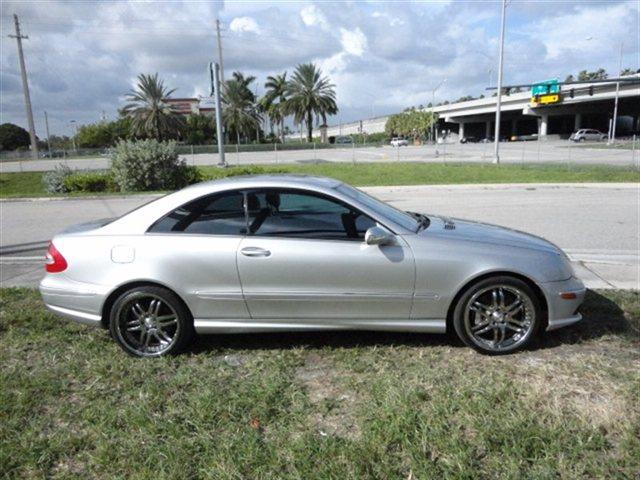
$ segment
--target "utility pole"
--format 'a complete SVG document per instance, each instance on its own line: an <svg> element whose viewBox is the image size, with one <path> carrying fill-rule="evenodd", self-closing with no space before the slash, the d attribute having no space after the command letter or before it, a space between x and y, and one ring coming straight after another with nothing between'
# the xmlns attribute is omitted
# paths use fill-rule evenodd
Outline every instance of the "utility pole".
<svg viewBox="0 0 640 480"><path fill-rule="evenodd" d="M617 115L618 110L619 90L620 84L619 80L616 84L616 93L615 97L613 117L610 137L610 144L615 142L616 129ZM619 77L622 71L623 49L623 42L621 42L620 46L619 69L619 73L615 77Z"/></svg>
<svg viewBox="0 0 640 480"><path fill-rule="evenodd" d="M28 36L21 35L18 16L14 13L15 35L7 35L11 38L16 38L17 42L19 58L25 101L25 105L29 129L31 148L32 158L37 160L38 154L37 143L30 96L26 70L22 45L22 39L28 39Z"/></svg>
<svg viewBox="0 0 640 480"><path fill-rule="evenodd" d="M224 78L223 59L222 48L220 28L220 23L219 19L216 19L217 44L218 50L219 69L220 69L219 75L220 79L220 83L224 84Z"/></svg>
<svg viewBox="0 0 640 480"><path fill-rule="evenodd" d="M215 101L216 128L217 134L218 149L219 159L218 166L225 167L227 166L225 159L223 130L220 91L220 69L218 63L213 63L212 67L213 73L213 86Z"/></svg>
<svg viewBox="0 0 640 480"><path fill-rule="evenodd" d="M502 91L503 69L504 47L505 28L506 12L507 0L502 0L501 30L500 43L499 60L497 84L497 101L495 123L494 154L494 163L498 164L500 163L499 154L500 128L501 102Z"/></svg>
<svg viewBox="0 0 640 480"><path fill-rule="evenodd" d="M49 156L49 158L52 158L51 151L50 135L49 131L48 116L46 111L44 111L45 122L47 139L47 144Z"/></svg>

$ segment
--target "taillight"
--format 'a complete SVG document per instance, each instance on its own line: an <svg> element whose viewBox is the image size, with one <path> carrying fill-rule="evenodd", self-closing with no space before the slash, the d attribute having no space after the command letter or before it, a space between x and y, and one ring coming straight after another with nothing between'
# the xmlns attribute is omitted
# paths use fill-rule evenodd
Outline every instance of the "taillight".
<svg viewBox="0 0 640 480"><path fill-rule="evenodd" d="M46 256L45 268L47 272L52 273L58 273L66 270L67 266L67 262L60 252L56 248L52 243L50 243L47 251Z"/></svg>

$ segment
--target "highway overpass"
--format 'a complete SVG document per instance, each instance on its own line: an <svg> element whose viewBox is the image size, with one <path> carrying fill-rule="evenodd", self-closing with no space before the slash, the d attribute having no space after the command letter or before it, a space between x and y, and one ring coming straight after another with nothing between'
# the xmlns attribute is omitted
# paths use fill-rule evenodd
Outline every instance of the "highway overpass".
<svg viewBox="0 0 640 480"><path fill-rule="evenodd" d="M586 82L581 84L561 85L560 102L544 106L536 106L532 104L530 91L502 95L501 136L538 134L540 138L566 138L574 131L580 128L593 128L607 133L613 113L616 90L616 82L595 83ZM445 132L451 134L450 138L456 139L462 136L475 136L480 138L493 137L495 129L496 96L433 107L439 118L437 126L440 137ZM620 83L619 95L618 118L616 133L618 137L640 132L640 75L636 73L637 83ZM328 127L327 136L334 136L384 132L388 115ZM314 136L320 137L319 129L314 129Z"/></svg>

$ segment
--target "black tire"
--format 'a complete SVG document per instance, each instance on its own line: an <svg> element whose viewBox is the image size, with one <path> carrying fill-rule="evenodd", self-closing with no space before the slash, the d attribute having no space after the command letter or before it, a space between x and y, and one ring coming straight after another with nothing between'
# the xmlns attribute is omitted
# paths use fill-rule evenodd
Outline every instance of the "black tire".
<svg viewBox="0 0 640 480"><path fill-rule="evenodd" d="M142 357L156 357L176 354L182 351L190 342L194 333L192 316L188 309L176 294L165 288L153 286L139 286L126 291L117 298L111 309L109 321L109 330L112 337L125 352L133 356Z"/></svg>
<svg viewBox="0 0 640 480"><path fill-rule="evenodd" d="M525 348L539 333L544 322L543 317L544 313L537 295L526 282L514 277L503 275L485 278L468 287L460 297L455 307L453 315L453 326L459 338L467 345L484 354L493 355L508 354ZM488 305L487 298L495 302L496 297L492 294L495 289L502 290L502 303ZM518 313L506 314L506 306L516 305L518 298L522 306ZM505 337L507 330L512 337L507 342ZM490 306L489 310L477 307L477 305ZM483 335L494 335L493 339L484 338ZM492 311L495 307L495 311L487 315L487 311ZM523 330L515 333L515 329ZM496 335L500 341L496 341Z"/></svg>

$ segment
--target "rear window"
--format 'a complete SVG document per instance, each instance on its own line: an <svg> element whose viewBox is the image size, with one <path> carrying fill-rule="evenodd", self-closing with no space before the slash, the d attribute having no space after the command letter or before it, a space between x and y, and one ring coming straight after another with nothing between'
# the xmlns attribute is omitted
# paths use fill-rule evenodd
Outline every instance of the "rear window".
<svg viewBox="0 0 640 480"><path fill-rule="evenodd" d="M158 221L148 231L152 233L181 233L211 235L245 235L247 223L243 205L244 199L243 194L239 192L228 192L220 194L211 195L194 200L176 209Z"/></svg>

